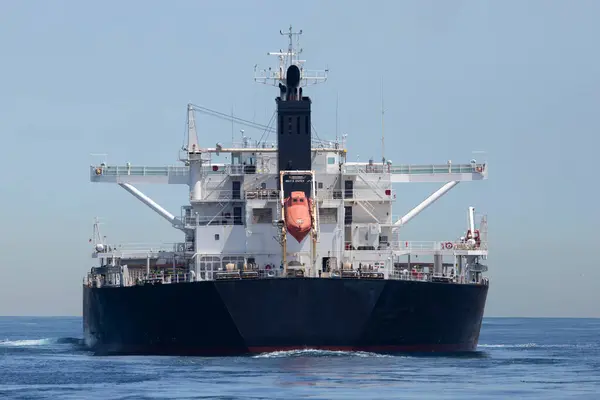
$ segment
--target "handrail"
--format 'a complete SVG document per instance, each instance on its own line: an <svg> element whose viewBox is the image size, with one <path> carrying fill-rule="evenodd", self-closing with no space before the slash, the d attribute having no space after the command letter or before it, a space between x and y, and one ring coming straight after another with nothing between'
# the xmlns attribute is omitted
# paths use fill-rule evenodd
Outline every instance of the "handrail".
<svg viewBox="0 0 600 400"><path fill-rule="evenodd" d="M186 243L182 242L174 242L170 243L127 243L112 245L114 244L104 244L104 247L102 251L96 251L97 254L105 254L109 255L116 252L139 253L172 252L177 252L184 251Z"/></svg>
<svg viewBox="0 0 600 400"><path fill-rule="evenodd" d="M358 248L354 248L351 241L344 241L344 249L347 251L356 251L360 252L389 250L400 251L404 250L411 251L444 251L467 250L488 250L488 241L480 241L479 245L473 246L465 242L451 240L449 241L392 241L380 242L379 247L374 249ZM126 243L115 245L108 244L104 246L104 250L96 253L110 255L116 252L139 253L178 252L186 251L186 242L175 242L173 243ZM211 221L215 222L214 225L222 225L223 221L212 216L205 216L203 217L186 217L186 224L193 226L196 220L202 225L206 225ZM228 218L229 224L234 224L234 217Z"/></svg>
<svg viewBox="0 0 600 400"><path fill-rule="evenodd" d="M371 173L382 174L406 174L410 175L433 174L466 173L483 173L486 169L486 163L459 164L385 165L364 163L366 164L343 164L343 170L345 174ZM184 176L189 174L189 166L143 166L121 165L101 165L90 165L90 175L96 176ZM269 168L264 169L260 166L256 165L222 164L209 164L202 166L202 173L210 175L215 174L241 175L262 174L276 174L277 171Z"/></svg>
<svg viewBox="0 0 600 400"><path fill-rule="evenodd" d="M235 197L232 189L207 189L201 194L201 198L193 201L212 201L217 202L221 201L254 200L279 200L279 189L256 188L252 189L240 190ZM359 189L361 188L350 191L343 189L317 189L315 198L318 200L345 199L350 200L383 200L388 199L393 200L396 196L396 190L389 188L381 188L376 190L370 189Z"/></svg>
<svg viewBox="0 0 600 400"><path fill-rule="evenodd" d="M412 174L432 174L465 173L480 173L484 171L486 167L486 163L452 164L417 164L393 165L371 164L366 163L364 164L348 164L344 165L343 170L345 174L362 173L368 174L371 173Z"/></svg>
<svg viewBox="0 0 600 400"><path fill-rule="evenodd" d="M466 250L488 250L488 243L483 241L479 243L479 245L472 246L467 243L459 241L394 241L380 242L379 248L371 249L363 249L354 248L352 242L348 241L344 241L344 247L346 251L370 251L393 250L400 251L404 250L411 251L443 251Z"/></svg>
<svg viewBox="0 0 600 400"><path fill-rule="evenodd" d="M317 200L336 199L366 200L382 200L389 199L391 200L396 198L396 190L389 188L381 188L376 190L372 189L354 189L350 190L342 189L317 189L316 194Z"/></svg>
<svg viewBox="0 0 600 400"><path fill-rule="evenodd" d="M90 165L90 171L91 175L98 176L186 176L189 172L189 167L183 166L142 166L120 165Z"/></svg>
<svg viewBox="0 0 600 400"><path fill-rule="evenodd" d="M225 215L217 214L209 216L191 216L182 218L183 226L196 226L219 225L243 225L243 216L234 216L233 213L225 213Z"/></svg>

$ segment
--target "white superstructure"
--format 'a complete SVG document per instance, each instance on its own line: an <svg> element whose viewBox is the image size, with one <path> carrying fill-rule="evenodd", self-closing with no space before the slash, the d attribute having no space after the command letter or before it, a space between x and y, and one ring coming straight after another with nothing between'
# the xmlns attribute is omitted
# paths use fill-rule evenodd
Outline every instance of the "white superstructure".
<svg viewBox="0 0 600 400"><path fill-rule="evenodd" d="M130 285L149 280L170 283L221 279L272 278L287 276L289 267L306 277L347 279L354 278L439 280L466 283L486 281L481 275L487 268L478 262L487 256L487 224L485 215L477 222L473 208L469 207L466 229L461 238L438 242L410 242L402 239L402 227L460 182L487 179L488 168L486 163L406 165L394 165L389 161L349 162L344 139L332 141L313 140L312 159L316 207L314 235L307 237L300 243L282 235L282 204L278 187L277 144L244 138L242 143L217 143L209 146L199 141L194 115L198 111L228 118L224 115L189 103L187 143L181 154L182 165L159 167L103 164L90 166L91 182L118 184L182 232L184 241L170 245L144 246L110 245L104 242L95 223L93 257L100 259L101 268L92 270L85 279L96 285ZM303 85L325 81L328 72L310 72L303 69L304 61L298 58L299 53L293 45L292 37L299 37L289 29L290 45L287 52L270 53L279 57L279 67L275 70L256 71L257 82L274 84L285 79L284 72L291 63L300 66ZM180 215L176 217L133 186L142 183L189 185L189 203L182 207ZM442 187L399 219L393 217L392 207L397 194L393 183L439 182ZM276 129L232 117L236 122L268 132ZM417 264L410 256L430 256L431 262ZM228 163L215 162L218 155L227 155Z"/></svg>

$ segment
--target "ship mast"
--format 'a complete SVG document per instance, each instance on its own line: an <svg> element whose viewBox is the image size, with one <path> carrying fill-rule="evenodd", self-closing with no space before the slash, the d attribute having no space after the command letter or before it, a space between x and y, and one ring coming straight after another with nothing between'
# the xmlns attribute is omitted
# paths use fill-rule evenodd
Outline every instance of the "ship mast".
<svg viewBox="0 0 600 400"><path fill-rule="evenodd" d="M280 35L284 36L288 36L288 47L287 51L280 50L277 52L268 52L267 55L276 56L279 61L276 71L271 68L260 69L257 63L254 68L254 78L255 82L270 85L277 87L281 84L286 84L287 78L287 70L292 65L296 65L300 71L300 79L299 86L302 87L323 83L327 80L328 73L328 69L322 70L306 70L304 66L306 60L301 60L299 57L303 50L300 46L300 37L304 31L294 32L291 24L287 32L280 31Z"/></svg>
<svg viewBox="0 0 600 400"><path fill-rule="evenodd" d="M382 77L381 84L381 140L382 164L385 164L385 142L384 137L385 139L384 130L384 118L385 110L384 106L383 83L383 79Z"/></svg>

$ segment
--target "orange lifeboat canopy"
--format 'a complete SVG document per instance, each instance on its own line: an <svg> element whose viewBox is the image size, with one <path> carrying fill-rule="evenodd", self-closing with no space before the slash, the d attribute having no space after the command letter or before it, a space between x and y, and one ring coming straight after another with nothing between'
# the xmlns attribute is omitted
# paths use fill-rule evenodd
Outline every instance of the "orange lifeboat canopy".
<svg viewBox="0 0 600 400"><path fill-rule="evenodd" d="M302 191L295 191L284 201L285 211L285 222L287 230L299 243L304 239L311 229L311 220L309 204L310 199L307 199L305 193Z"/></svg>

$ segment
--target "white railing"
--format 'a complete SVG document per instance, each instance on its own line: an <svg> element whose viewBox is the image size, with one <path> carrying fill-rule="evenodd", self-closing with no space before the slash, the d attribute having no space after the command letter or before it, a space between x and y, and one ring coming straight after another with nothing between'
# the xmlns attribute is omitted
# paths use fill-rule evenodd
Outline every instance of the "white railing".
<svg viewBox="0 0 600 400"><path fill-rule="evenodd" d="M232 212L225 212L210 216L194 216L182 217L185 228L186 227L202 226L215 225L243 225L244 220L244 216L239 216L235 217Z"/></svg>
<svg viewBox="0 0 600 400"><path fill-rule="evenodd" d="M277 149L278 145L277 141L262 141L254 140L248 137L241 141L225 141L219 143L221 148L232 149L242 149L246 148L259 149ZM313 137L311 139L311 145L313 149L328 148L337 148L344 149L343 140L337 142L333 140L324 140ZM264 127L271 132L276 132L275 128L271 127Z"/></svg>
<svg viewBox="0 0 600 400"><path fill-rule="evenodd" d="M109 256L114 253L125 253L129 254L140 253L178 252L184 251L186 243L181 242L176 242L172 243L126 243L114 245L108 244L103 245L102 251L96 251L97 254L105 254Z"/></svg>
<svg viewBox="0 0 600 400"><path fill-rule="evenodd" d="M343 165L344 174L405 174L412 175L435 174L464 173L482 173L486 168L486 164L439 164L407 165L357 164ZM151 176L156 177L185 176L189 174L189 166L158 166L106 165L90 165L90 176ZM264 167L257 165L208 164L202 167L202 174L219 174L236 175L259 174L277 174L276 167Z"/></svg>
<svg viewBox="0 0 600 400"><path fill-rule="evenodd" d="M417 273L407 270L403 270L393 269L388 277L391 279L400 280L415 281L426 282L431 281L432 273L416 272Z"/></svg>
<svg viewBox="0 0 600 400"><path fill-rule="evenodd" d="M374 249L353 247L352 242L344 242L345 251L379 251L383 250L402 251L427 251L432 252L462 250L487 250L487 242L480 242L479 245L472 246L466 243L459 241L396 241L380 242L379 246Z"/></svg>
<svg viewBox="0 0 600 400"><path fill-rule="evenodd" d="M254 189L250 190L245 190L244 195L245 199L250 200L279 200L279 190L275 189Z"/></svg>
<svg viewBox="0 0 600 400"><path fill-rule="evenodd" d="M416 175L417 174L438 174L461 173L480 173L485 170L486 164L482 163L466 164L454 164L450 163L446 164L399 165L379 164L373 164L366 163L362 164L350 164L343 167L344 174L373 173L381 174L383 173Z"/></svg>
<svg viewBox="0 0 600 400"><path fill-rule="evenodd" d="M390 171L393 174L439 174L462 173L480 173L485 170L486 164L479 163L467 164L453 164L450 163L446 164L416 165L401 165L391 166Z"/></svg>
<svg viewBox="0 0 600 400"><path fill-rule="evenodd" d="M316 198L319 200L340 199L353 200L394 200L396 197L396 191L393 189L386 189L382 188L377 190L369 189L354 189L350 190L344 189L316 189Z"/></svg>
<svg viewBox="0 0 600 400"><path fill-rule="evenodd" d="M482 242L475 246L471 246L467 243L454 240L456 241L404 241L396 242L397 249L402 250L435 250L439 251L444 250L450 251L455 250L487 250L487 242Z"/></svg>
<svg viewBox="0 0 600 400"><path fill-rule="evenodd" d="M244 199L251 200L279 200L279 191L276 189L251 189L243 190L241 189L235 192L231 189L220 189L216 188L214 189L205 189L201 194L201 199L192 201L201 201L212 202L244 200Z"/></svg>
<svg viewBox="0 0 600 400"><path fill-rule="evenodd" d="M171 284L186 283L207 280L219 280L218 274L228 273L225 271L210 271L211 276L209 279L206 272L201 272L198 276L194 273L170 273L166 272L160 273L144 274L138 277L124 277L123 286L134 286L148 284ZM484 276L474 277L470 280L462 275L436 276L431 272L400 270L394 269L388 274L388 279L393 280L399 280L419 282L444 281L449 283L468 284L488 284L488 278ZM357 269L346 269L335 272L323 273L320 277L316 276L313 278L330 278L335 277L343 279L348 277L353 278L372 278L374 274L382 275L382 270L362 270L360 274ZM119 280L112 281L100 275L88 273L83 279L83 284L89 287L109 287L122 286ZM279 269L271 270L256 270L258 273L258 279L272 279L285 277ZM229 271L229 275L224 279L243 279L242 274L243 271L235 270L237 271ZM233 272L239 272L237 275Z"/></svg>
<svg viewBox="0 0 600 400"><path fill-rule="evenodd" d="M217 202L221 201L252 200L279 200L279 191L276 189L241 189L236 193L231 189L205 189L202 193L200 199L195 201L212 201ZM397 192L393 189L382 189L377 190L369 189L353 189L352 191L343 189L316 189L316 200L333 200L337 199L373 201L384 200L394 200Z"/></svg>
<svg viewBox="0 0 600 400"><path fill-rule="evenodd" d="M156 176L160 177L169 176L186 176L189 172L189 167L181 166L167 166L153 167L151 166L105 165L90 166L90 172L91 176Z"/></svg>
<svg viewBox="0 0 600 400"><path fill-rule="evenodd" d="M268 149L273 148L277 148L277 142L271 142L254 140L250 138L246 138L245 140L241 141L237 141L221 143L221 147L226 148L263 148ZM274 131L272 128L269 130Z"/></svg>
<svg viewBox="0 0 600 400"><path fill-rule="evenodd" d="M134 285L143 283L144 281L153 282L158 282L166 284L175 283L192 282L195 278L195 274L191 273L169 273L169 271L164 272L156 273L147 274L149 275L144 274L144 277L130 283L130 285Z"/></svg>
<svg viewBox="0 0 600 400"><path fill-rule="evenodd" d="M83 281L84 285L90 286L134 286L146 283L156 283L167 284L176 283L193 282L195 279L195 273L171 273L167 272L144 274L140 276L130 276L124 275L124 282L117 281L113 282L109 281L107 282L106 278L100 275L89 273L84 277Z"/></svg>
<svg viewBox="0 0 600 400"><path fill-rule="evenodd" d="M189 166L161 166L155 167L151 166L105 165L90 166L91 177L102 176L110 177L121 176L158 177L181 176L185 176L189 174ZM216 174L239 175L248 174L269 173L276 174L276 171L271 171L263 170L254 165L209 164L202 166L202 174Z"/></svg>
<svg viewBox="0 0 600 400"><path fill-rule="evenodd" d="M271 174L276 175L277 171L277 167L264 167L260 165L221 164L220 164L211 164L202 166L202 173L206 175L218 174L225 175L243 175L266 174Z"/></svg>
<svg viewBox="0 0 600 400"><path fill-rule="evenodd" d="M394 268L389 275L389 279L422 282L429 282L433 281L442 282L462 284L482 284L486 285L489 284L489 279L481 274L475 275L469 278L465 275L455 275L453 270L440 273L434 273L430 267L426 273L423 269L400 269Z"/></svg>

